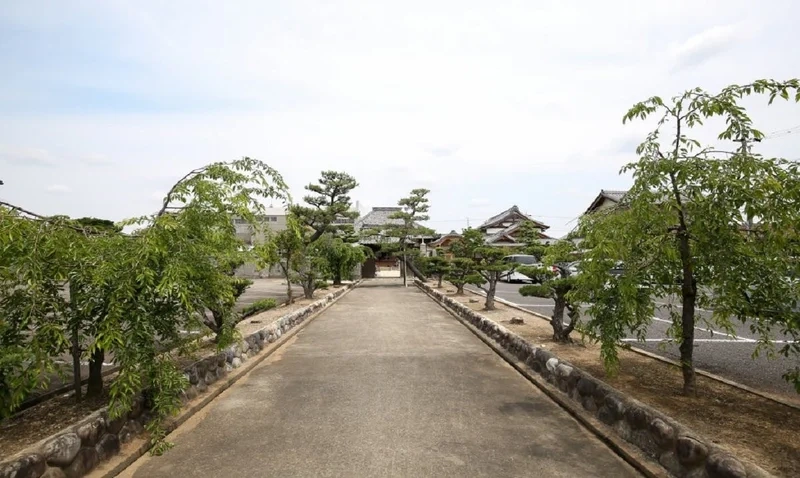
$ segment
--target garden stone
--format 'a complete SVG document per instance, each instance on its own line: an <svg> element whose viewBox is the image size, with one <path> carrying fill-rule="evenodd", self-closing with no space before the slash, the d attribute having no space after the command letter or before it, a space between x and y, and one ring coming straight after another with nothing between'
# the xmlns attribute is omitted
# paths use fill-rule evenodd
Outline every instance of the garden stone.
<svg viewBox="0 0 800 478"><path fill-rule="evenodd" d="M678 460L676 453L669 451L662 454L659 458L659 463L674 476L680 476L683 472L683 467Z"/></svg>
<svg viewBox="0 0 800 478"><path fill-rule="evenodd" d="M625 414L626 420L634 430L646 428L649 424L650 420L649 412L638 406L632 406L627 409Z"/></svg>
<svg viewBox="0 0 800 478"><path fill-rule="evenodd" d="M196 387L194 386L189 386L184 392L185 395L188 400L192 400L197 397L198 393Z"/></svg>
<svg viewBox="0 0 800 478"><path fill-rule="evenodd" d="M524 319L518 317L514 317L510 320L510 324L515 325L519 325L524 324Z"/></svg>
<svg viewBox="0 0 800 478"><path fill-rule="evenodd" d="M98 462L98 454L94 447L89 448L81 448L78 454L70 465L66 468L64 470L65 475L69 478L76 478L84 476L96 466Z"/></svg>
<svg viewBox="0 0 800 478"><path fill-rule="evenodd" d="M557 365L556 369L556 373L558 377L564 379L568 378L573 371L573 367L570 366L563 363L561 363Z"/></svg>
<svg viewBox="0 0 800 478"><path fill-rule="evenodd" d="M76 433L68 433L58 436L47 442L41 451L46 458L48 464L52 466L58 466L62 467L70 464L73 460L79 451L81 446L81 440Z"/></svg>
<svg viewBox="0 0 800 478"><path fill-rule="evenodd" d="M659 418L656 418L650 422L649 429L656 443L663 449L670 449L673 447L675 440L675 432L672 427Z"/></svg>
<svg viewBox="0 0 800 478"><path fill-rule="evenodd" d="M550 358L546 363L547 370L551 372L553 374L556 368L559 363L558 359L554 358Z"/></svg>
<svg viewBox="0 0 800 478"><path fill-rule="evenodd" d="M96 443L98 438L102 435L104 427L104 420L102 417L98 417L77 427L77 434L81 440L82 446L94 446Z"/></svg>
<svg viewBox="0 0 800 478"><path fill-rule="evenodd" d="M247 361L249 359L249 355L246 353L242 353L242 357L241 358L242 362Z"/></svg>
<svg viewBox="0 0 800 478"><path fill-rule="evenodd" d="M46 468L45 458L41 455L33 453L15 459L14 461L4 464L0 464L0 477L29 478L39 478L45 472Z"/></svg>
<svg viewBox="0 0 800 478"><path fill-rule="evenodd" d="M582 401L582 405L584 409L590 412L594 412L597 411L597 406L593 398L589 396L590 397L583 397Z"/></svg>
<svg viewBox="0 0 800 478"><path fill-rule="evenodd" d="M113 434L117 434L121 429L124 425L127 419L123 416L124 417L119 417L114 419L109 422L108 428L108 432Z"/></svg>
<svg viewBox="0 0 800 478"><path fill-rule="evenodd" d="M577 384L577 388L580 394L584 396L592 396L597 386L596 382L591 379L586 377L582 377Z"/></svg>
<svg viewBox="0 0 800 478"><path fill-rule="evenodd" d="M716 454L709 457L706 466L706 470L710 478L745 478L748 476L745 468L743 464L735 458L729 455L721 454Z"/></svg>
<svg viewBox="0 0 800 478"><path fill-rule="evenodd" d="M216 373L211 371L207 371L205 377L205 381L207 384L211 384L215 382L217 379Z"/></svg>
<svg viewBox="0 0 800 478"><path fill-rule="evenodd" d="M203 379L197 384L196 389L200 395L200 393L204 393L207 391L208 387L208 386Z"/></svg>
<svg viewBox="0 0 800 478"><path fill-rule="evenodd" d="M120 442L118 436L111 434L104 434L95 447L99 460L103 461L117 454L120 449Z"/></svg>
<svg viewBox="0 0 800 478"><path fill-rule="evenodd" d="M237 357L238 358L234 358L232 364L231 364L234 369L237 368L238 368L242 365L242 361L241 359Z"/></svg>
<svg viewBox="0 0 800 478"><path fill-rule="evenodd" d="M196 369L193 367L188 370L187 374L186 374L190 384L195 386L198 382L199 378Z"/></svg>
<svg viewBox="0 0 800 478"><path fill-rule="evenodd" d="M66 478L66 475L62 469L57 467L48 467L45 471L41 476L41 478Z"/></svg>
<svg viewBox="0 0 800 478"><path fill-rule="evenodd" d="M234 358L241 358L242 354L241 348L237 346L234 346Z"/></svg>
<svg viewBox="0 0 800 478"><path fill-rule="evenodd" d="M599 408L597 416L600 421L608 425L612 425L617 421L615 416L613 414L609 409L609 408L604 405Z"/></svg>
<svg viewBox="0 0 800 478"><path fill-rule="evenodd" d="M469 303L478 303L480 302L478 298L471 297L473 298L469 298Z"/></svg>
<svg viewBox="0 0 800 478"><path fill-rule="evenodd" d="M624 415L626 407L624 400L619 396L614 394L610 394L605 397L604 405L609 411L615 420L621 419Z"/></svg>
<svg viewBox="0 0 800 478"><path fill-rule="evenodd" d="M694 465L703 461L706 457L708 453L708 449L704 444L692 437L686 436L682 436L677 439L676 451L679 461L685 465Z"/></svg>

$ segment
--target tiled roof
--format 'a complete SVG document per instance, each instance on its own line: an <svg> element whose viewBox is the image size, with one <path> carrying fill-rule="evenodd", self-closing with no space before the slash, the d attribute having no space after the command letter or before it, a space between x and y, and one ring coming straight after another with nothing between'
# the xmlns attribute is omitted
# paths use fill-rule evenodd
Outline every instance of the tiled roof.
<svg viewBox="0 0 800 478"><path fill-rule="evenodd" d="M392 214L402 210L402 207L373 207L371 211L365 215L357 219L354 224L355 231L357 231L363 228L369 228L390 225L402 225L404 222L400 219L389 219Z"/></svg>
<svg viewBox="0 0 800 478"><path fill-rule="evenodd" d="M495 223L500 222L507 217L516 214L518 214L528 219L533 222L538 226L544 230L550 227L546 225L521 212L517 205L513 205L512 207L490 218L483 223L479 228L480 229L490 226Z"/></svg>
<svg viewBox="0 0 800 478"><path fill-rule="evenodd" d="M601 189L601 190L597 197L593 201L587 209L585 213L591 212L601 204L603 200L607 199L615 203L619 203L628 191L622 190L605 190Z"/></svg>

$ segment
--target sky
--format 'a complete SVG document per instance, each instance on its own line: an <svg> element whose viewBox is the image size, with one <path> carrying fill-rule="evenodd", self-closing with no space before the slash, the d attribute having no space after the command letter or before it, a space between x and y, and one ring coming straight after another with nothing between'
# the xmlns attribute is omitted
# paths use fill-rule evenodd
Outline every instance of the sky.
<svg viewBox="0 0 800 478"><path fill-rule="evenodd" d="M394 205L413 188L430 188L430 226L441 232L472 226L513 205L551 226L552 237L565 235L601 189L627 189L632 178L619 175L620 166L636 159L635 147L654 126L646 121L623 125L621 119L631 104L657 94L665 99L697 86L711 91L760 78L786 79L800 75L799 2L793 1L563 1L306 1L76 1L4 0L0 5L0 176L0 199L39 213L121 219L155 212L168 188L187 171L208 163L248 156L265 161L284 175L296 202L303 197L303 186L317 179L321 170L346 171L360 182L351 195L363 208ZM800 104L776 104L768 108L761 99L745 102L758 128L767 133L789 129L797 133L777 134L758 145L759 153L793 159L800 158ZM695 136L715 145L713 124Z"/></svg>

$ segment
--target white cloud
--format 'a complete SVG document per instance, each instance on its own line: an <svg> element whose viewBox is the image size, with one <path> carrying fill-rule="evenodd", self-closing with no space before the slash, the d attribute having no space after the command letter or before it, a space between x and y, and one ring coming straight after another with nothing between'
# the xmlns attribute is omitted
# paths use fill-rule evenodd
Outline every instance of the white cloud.
<svg viewBox="0 0 800 478"><path fill-rule="evenodd" d="M0 144L3 194L40 212L118 218L150 213L164 191L186 172L205 163L248 155L264 160L283 174L297 202L323 169L346 170L361 183L351 196L365 205L394 205L414 187L431 188L431 222L458 229L460 219L488 216L514 204L539 215L575 217L600 188L625 187L630 178L617 176L620 166L635 157L632 150L652 124L621 125L621 117L632 104L655 94L667 98L695 85L711 89L760 77L786 78L800 72L800 59L785 38L794 38L800 5L791 0L776 0L774 8L754 9L748 0L649 2L501 2L494 6L476 0L408 1L400 7L381 2L355 0L337 5L301 0L276 4L243 0L234 9L217 2L198 10L190 0L87 3L67 6L30 0L10 9L0 4L0 28L18 32L19 42L0 52L0 62L20 75L0 78ZM797 110L773 106L767 114L760 103L751 110L759 128L768 132L796 124ZM761 143L766 155L796 155L800 134ZM58 199L36 193L46 184L69 184L74 192ZM713 68L687 68L713 58ZM476 198L486 199L488 206L470 202Z"/></svg>
<svg viewBox="0 0 800 478"><path fill-rule="evenodd" d="M745 29L742 25L731 24L712 27L692 36L674 48L673 53L673 57L677 68L685 68L699 65L707 60L732 47L735 42L743 40Z"/></svg>
<svg viewBox="0 0 800 478"><path fill-rule="evenodd" d="M53 184L46 187L46 191L49 193L60 194L64 194L71 193L72 189L66 185L60 184Z"/></svg>

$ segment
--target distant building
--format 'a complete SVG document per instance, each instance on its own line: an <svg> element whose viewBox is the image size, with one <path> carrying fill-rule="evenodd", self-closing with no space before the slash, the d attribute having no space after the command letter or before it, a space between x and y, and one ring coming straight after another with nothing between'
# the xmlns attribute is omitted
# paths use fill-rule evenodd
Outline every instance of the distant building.
<svg viewBox="0 0 800 478"><path fill-rule="evenodd" d="M534 219L530 216L523 213L515 204L512 207L490 218L477 228L484 234L485 242L488 245L502 247L521 247L526 245L521 241L519 235L521 226L526 223L532 224L539 232L539 239L542 244L548 244L557 240L543 233L550 227L547 225Z"/></svg>
<svg viewBox="0 0 800 478"><path fill-rule="evenodd" d="M287 208L281 208L269 207L264 210L263 214L258 216L259 223L268 230L272 232L277 232L286 229L287 225L286 221L287 213ZM246 220L237 217L233 219L236 230L237 237L247 245L252 246L264 242L264 232L256 233L254 228Z"/></svg>
<svg viewBox="0 0 800 478"><path fill-rule="evenodd" d="M603 190L603 188L584 213L587 214L616 206L622 199L628 191L618 190Z"/></svg>
<svg viewBox="0 0 800 478"><path fill-rule="evenodd" d="M398 226L404 224L401 219L390 218L392 214L402 211L401 207L394 206L390 207L373 207L371 211L354 221L355 232L363 234L372 231L372 234L361 236L359 243L371 248L375 254L375 258L367 260L362 268L362 277L366 278L377 277L399 277L401 273L400 261L396 254L390 254L380 249L383 244L394 244L399 243L399 238L385 235L386 231L393 226ZM417 236L409 238L408 247L419 248L423 255L429 255L428 244L435 240L435 236Z"/></svg>

